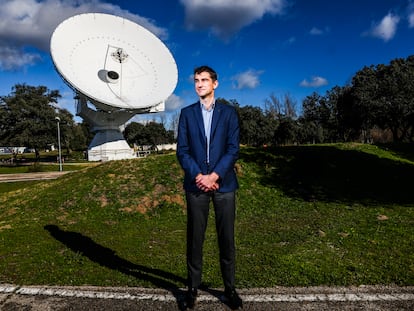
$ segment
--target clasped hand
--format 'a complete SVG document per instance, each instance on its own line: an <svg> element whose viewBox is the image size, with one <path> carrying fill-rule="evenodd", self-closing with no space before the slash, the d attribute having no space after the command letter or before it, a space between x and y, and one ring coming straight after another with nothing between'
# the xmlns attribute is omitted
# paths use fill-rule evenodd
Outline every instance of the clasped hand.
<svg viewBox="0 0 414 311"><path fill-rule="evenodd" d="M219 178L217 174L213 172L213 173L206 175L198 174L195 179L197 187L201 190L205 192L213 191L218 190L219 186L217 182Z"/></svg>

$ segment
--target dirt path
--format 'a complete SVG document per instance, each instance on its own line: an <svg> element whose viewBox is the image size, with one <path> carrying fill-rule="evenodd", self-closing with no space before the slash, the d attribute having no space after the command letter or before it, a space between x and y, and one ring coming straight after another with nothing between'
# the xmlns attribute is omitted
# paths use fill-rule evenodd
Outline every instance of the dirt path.
<svg viewBox="0 0 414 311"><path fill-rule="evenodd" d="M69 172L68 171L58 172L60 171L56 172L41 172L27 173L5 174L0 174L0 182L8 182L27 181L40 180L55 179Z"/></svg>

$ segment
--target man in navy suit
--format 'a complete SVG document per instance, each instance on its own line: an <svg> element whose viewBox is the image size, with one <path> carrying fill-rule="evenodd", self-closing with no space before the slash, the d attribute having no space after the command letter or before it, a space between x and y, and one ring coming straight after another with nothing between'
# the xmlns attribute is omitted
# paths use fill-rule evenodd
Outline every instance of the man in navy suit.
<svg viewBox="0 0 414 311"><path fill-rule="evenodd" d="M179 121L177 143L177 157L185 173L184 182L187 205L187 262L188 278L187 307L193 308L197 298L197 289L201 285L202 273L202 253L209 212L210 201L213 202L219 246L220 266L225 289L224 294L229 305L234 309L242 307L242 301L235 289L235 250L234 233L235 211L235 192L238 187L238 183L234 167L239 155L239 118L234 107L215 101L215 90L218 86L217 73L211 68L207 66L202 66L194 69L194 76L195 90L199 98L199 101L182 109Z"/></svg>

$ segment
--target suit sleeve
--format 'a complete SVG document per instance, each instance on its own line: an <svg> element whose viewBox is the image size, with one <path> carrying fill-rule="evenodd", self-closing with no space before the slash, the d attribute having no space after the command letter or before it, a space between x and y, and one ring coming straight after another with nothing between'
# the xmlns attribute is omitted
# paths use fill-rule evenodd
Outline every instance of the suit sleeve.
<svg viewBox="0 0 414 311"><path fill-rule="evenodd" d="M177 157L181 166L185 172L193 181L197 175L202 171L199 166L195 160L191 155L190 151L189 130L188 118L185 112L183 110L180 115L178 127L177 146Z"/></svg>
<svg viewBox="0 0 414 311"><path fill-rule="evenodd" d="M239 156L239 141L240 131L239 118L237 113L235 109L231 109L229 115L226 141L225 152L220 159L216 165L213 170L221 177L219 178L224 178L227 173L234 170L234 166Z"/></svg>

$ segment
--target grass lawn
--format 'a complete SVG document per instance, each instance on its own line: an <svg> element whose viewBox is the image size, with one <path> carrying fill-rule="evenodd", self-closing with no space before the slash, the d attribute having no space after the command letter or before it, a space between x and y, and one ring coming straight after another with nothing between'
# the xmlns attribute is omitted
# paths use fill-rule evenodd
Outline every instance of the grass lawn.
<svg viewBox="0 0 414 311"><path fill-rule="evenodd" d="M7 154L0 154L0 174L22 173L39 172L59 171L60 167L59 162L56 161L58 154L56 150L51 152L40 152L40 159L36 159L34 153L28 153L18 154L15 160L11 161L13 155ZM72 171L81 169L95 164L88 162L83 159L83 154L79 152L72 152L72 155L63 154L62 158L67 160L62 163L62 171Z"/></svg>
<svg viewBox="0 0 414 311"><path fill-rule="evenodd" d="M411 187L414 174L414 150L355 144L336 144L260 149L243 148L237 166L240 188L237 194L238 205L236 227L237 259L237 288L250 287L381 284L414 285L414 192ZM139 286L170 288L185 287L186 270L185 261L186 210L182 187L182 172L174 154L167 154L138 159L106 162L99 165L65 175L56 180L16 184L15 188L0 192L0 283L63 285ZM203 279L206 286L222 287L218 261L218 252L212 211L205 244Z"/></svg>

